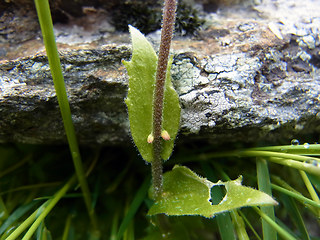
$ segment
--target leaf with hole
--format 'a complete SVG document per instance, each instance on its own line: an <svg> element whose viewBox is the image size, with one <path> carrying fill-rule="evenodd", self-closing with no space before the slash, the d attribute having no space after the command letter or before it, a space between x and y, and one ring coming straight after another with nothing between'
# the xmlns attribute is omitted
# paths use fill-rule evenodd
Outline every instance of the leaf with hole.
<svg viewBox="0 0 320 240"><path fill-rule="evenodd" d="M129 29L131 34L133 51L131 61L123 61L129 76L129 86L128 95L125 101L128 109L131 134L136 145L141 155L146 161L151 162L153 158L152 136L153 128L153 104L157 64L158 58L154 50L151 45L139 30L129 25ZM180 108L178 95L175 91L172 85L170 71L172 63L172 58L171 58L168 65L164 94L163 114L162 127L168 134L166 141L163 141L162 157L165 161L169 158L172 152L174 144L174 140L178 132L180 119Z"/></svg>
<svg viewBox="0 0 320 240"><path fill-rule="evenodd" d="M247 187L241 185L242 177L232 181L212 183L208 180L199 176L186 167L180 166L175 166L172 171L166 172L164 175L162 197L154 203L147 214L152 215L163 213L167 215L199 215L210 218L220 213L243 207L250 206L274 205L278 204L272 197L260 191ZM210 202L211 198L211 188L218 185L224 186L226 190L226 194L220 203L214 205Z"/></svg>

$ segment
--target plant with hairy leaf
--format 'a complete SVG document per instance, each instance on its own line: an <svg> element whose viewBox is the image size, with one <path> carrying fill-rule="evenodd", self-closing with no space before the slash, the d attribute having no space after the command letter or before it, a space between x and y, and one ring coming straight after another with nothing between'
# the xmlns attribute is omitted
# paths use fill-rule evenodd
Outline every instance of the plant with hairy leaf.
<svg viewBox="0 0 320 240"><path fill-rule="evenodd" d="M141 155L146 161L152 163L153 197L155 203L148 213L152 215L162 213L169 215L198 215L209 217L219 213L244 206L267 205L277 204L274 200L266 194L259 191L241 186L241 179L225 183L219 182L215 184L198 176L186 167L176 166L172 171L165 174L163 180L162 169L162 163L169 158L172 152L175 138L179 129L180 113L179 98L172 85L170 73L173 58L168 59L175 18L176 0L165 0L159 56L158 57L150 44L138 30L131 26L129 28L131 34L133 50L132 57L129 62L124 61L129 77L129 88L126 102L128 109L131 133L134 141ZM228 200L216 206L212 206L210 202L210 193L212 186L217 185L226 185ZM234 197L240 192L243 197Z"/></svg>

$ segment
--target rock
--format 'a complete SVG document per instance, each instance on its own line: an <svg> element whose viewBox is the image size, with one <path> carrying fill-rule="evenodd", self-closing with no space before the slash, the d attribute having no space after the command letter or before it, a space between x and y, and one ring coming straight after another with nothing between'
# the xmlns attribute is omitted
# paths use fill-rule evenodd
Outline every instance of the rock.
<svg viewBox="0 0 320 240"><path fill-rule="evenodd" d="M235 6L222 9L215 13L206 14L206 29L201 31L198 36L190 37L175 36L173 43L174 63L172 69L173 84L179 94L182 110L180 140L200 138L210 139L216 143L238 142L245 143L269 142L271 144L289 143L292 138L303 137L309 141L317 141L320 130L320 83L320 24L320 19L317 14L320 9L320 4L310 0L305 0L301 5L282 0L278 0L271 3L264 2L256 6L247 7ZM127 76L121 60L130 58L131 52L129 34L115 32L111 25L100 25L106 30L101 33L98 25L75 30L76 24L56 24L55 28L60 56L77 135L81 144L104 145L130 142L129 124L124 100L127 89ZM1 55L0 68L0 142L12 142L58 144L66 142L63 126L56 98L50 71L41 41L36 38L17 44L1 43L5 52ZM150 34L153 43L157 44L157 34ZM108 24L102 18L96 18L102 23ZM291 16L290 10L300 15Z"/></svg>
<svg viewBox="0 0 320 240"><path fill-rule="evenodd" d="M129 58L130 50L126 47L107 46L101 49L93 49L69 50L61 52L61 61L75 125L82 143L107 143L123 141L128 137L128 123L124 99L126 95L127 87L126 75L120 61L124 58ZM2 61L1 66L1 98L1 113L0 135L1 141L9 141L35 143L60 143L65 140L63 127L49 66L45 55L39 54L34 56L12 61Z"/></svg>

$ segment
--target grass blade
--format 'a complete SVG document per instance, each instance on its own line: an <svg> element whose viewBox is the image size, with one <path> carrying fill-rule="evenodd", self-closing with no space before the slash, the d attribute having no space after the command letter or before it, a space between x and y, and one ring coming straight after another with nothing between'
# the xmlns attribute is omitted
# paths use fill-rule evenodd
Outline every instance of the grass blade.
<svg viewBox="0 0 320 240"><path fill-rule="evenodd" d="M50 231L49 232L45 225L44 220L40 225L37 230L36 236L36 240L52 240L52 237Z"/></svg>
<svg viewBox="0 0 320 240"><path fill-rule="evenodd" d="M294 198L298 200L304 204L308 204L319 209L320 209L320 203L314 201L308 198L307 198L300 194L286 189L274 184L271 184L273 189L283 193Z"/></svg>
<svg viewBox="0 0 320 240"><path fill-rule="evenodd" d="M148 191L150 183L150 178L146 178L145 180L137 192L133 200L125 217L122 221L120 225L116 239L120 240L123 235L125 231L128 227L130 223L138 209L141 205Z"/></svg>
<svg viewBox="0 0 320 240"><path fill-rule="evenodd" d="M275 157L272 157L268 158L268 160L273 162L279 164L289 167L304 171L315 175L320 176L320 168L313 165L305 162L301 162L294 160L279 158Z"/></svg>
<svg viewBox="0 0 320 240"><path fill-rule="evenodd" d="M57 203L75 183L76 178L74 177L72 177L53 197L53 198L47 201L48 203L44 208L44 209L31 226L27 232L22 239L23 240L29 240L32 236L39 226Z"/></svg>
<svg viewBox="0 0 320 240"><path fill-rule="evenodd" d="M249 237L246 230L244 221L243 221L242 217L238 214L237 210L234 210L230 212L235 228L238 236L239 240L249 240Z"/></svg>
<svg viewBox="0 0 320 240"><path fill-rule="evenodd" d="M309 174L307 174L308 177L311 182L316 189L320 192L320 177L318 176L313 175Z"/></svg>
<svg viewBox="0 0 320 240"><path fill-rule="evenodd" d="M2 224L3 220L7 219L8 215L9 214L6 206L0 194L0 224Z"/></svg>
<svg viewBox="0 0 320 240"><path fill-rule="evenodd" d="M310 240L310 238L307 230L301 215L296 204L291 197L288 196L284 194L281 194L281 201L284 206L287 209L287 213L291 216L290 218L299 230L301 234L301 239L304 240Z"/></svg>
<svg viewBox="0 0 320 240"><path fill-rule="evenodd" d="M217 215L216 218L218 226L221 239L222 240L234 240L236 239L235 236L232 221L230 215L230 213L224 213Z"/></svg>
<svg viewBox="0 0 320 240"><path fill-rule="evenodd" d="M119 212L116 211L113 217L111 229L110 238L108 239L113 240L117 240L118 227L119 217Z"/></svg>
<svg viewBox="0 0 320 240"><path fill-rule="evenodd" d="M257 207L253 207L254 210L273 228L284 238L282 239L291 240L295 240L297 239L293 236L283 228L280 226L268 216L264 213Z"/></svg>
<svg viewBox="0 0 320 240"><path fill-rule="evenodd" d="M261 147L248 149L248 150L259 151L271 151L287 153L300 155L319 156L320 156L320 145L318 144L306 144L302 145L289 145L279 146Z"/></svg>
<svg viewBox="0 0 320 240"><path fill-rule="evenodd" d="M250 229L253 233L257 240L262 240L261 238L256 231L245 215L243 214L241 210L238 210L238 212L245 222L246 224Z"/></svg>
<svg viewBox="0 0 320 240"><path fill-rule="evenodd" d="M307 188L312 199L316 202L320 203L319 197L314 188L306 173L302 171L300 171L301 176Z"/></svg>
<svg viewBox="0 0 320 240"><path fill-rule="evenodd" d="M23 205L18 208L12 213L11 214L1 226L0 229L0 235L2 235L6 229L19 219L27 212L38 203L34 201L26 205Z"/></svg>
<svg viewBox="0 0 320 240"><path fill-rule="evenodd" d="M68 141L70 150L74 164L79 183L81 187L83 194L85 203L94 229L98 231L97 221L92 204L91 197L84 170L81 158L77 140L71 116L71 112L68 100L65 86L59 57L54 34L53 29L53 25L50 10L49 4L48 0L35 0L35 3L38 16L42 33L45 46L52 75L57 97Z"/></svg>
<svg viewBox="0 0 320 240"><path fill-rule="evenodd" d="M261 158L257 158L256 165L257 163L257 174L258 184L259 190L260 190L266 193L271 196L272 196L272 192L271 188L270 179L267 161L265 159ZM263 238L265 240L276 240L277 238L277 233L274 228L272 228L263 218L262 222ZM265 214L269 217L274 221L275 221L274 207L272 206L263 206L259 209Z"/></svg>
<svg viewBox="0 0 320 240"><path fill-rule="evenodd" d="M0 178L1 178L9 173L10 173L15 170L22 166L26 163L31 160L31 155L27 155L27 156L22 159L22 160L18 162L6 169L0 172ZM0 154L1 156L1 152Z"/></svg>
<svg viewBox="0 0 320 240"><path fill-rule="evenodd" d="M18 238L18 236L34 222L38 214L42 211L43 207L47 204L49 200L43 204L35 211L25 220L24 220L22 224L11 233L6 239L7 240L14 240Z"/></svg>
<svg viewBox="0 0 320 240"><path fill-rule="evenodd" d="M47 215L61 198L64 196L67 191L76 181L76 177L74 175L55 195L53 198L48 200L43 204L26 219L19 227L6 238L6 240L14 240L28 227L32 224L28 231L25 235L23 239L23 240L30 239L33 234L44 219Z"/></svg>
<svg viewBox="0 0 320 240"><path fill-rule="evenodd" d="M63 240L70 240L69 235L70 237L71 227L71 226L73 215L70 214L67 218L66 221L63 234L62 239Z"/></svg>

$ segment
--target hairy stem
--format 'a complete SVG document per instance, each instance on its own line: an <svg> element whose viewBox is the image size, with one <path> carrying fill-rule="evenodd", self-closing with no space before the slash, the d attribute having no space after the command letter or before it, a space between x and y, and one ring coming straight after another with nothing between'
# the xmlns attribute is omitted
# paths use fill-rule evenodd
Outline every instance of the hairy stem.
<svg viewBox="0 0 320 240"><path fill-rule="evenodd" d="M162 144L161 136L162 126L162 114L163 110L164 90L169 53L173 33L175 18L176 4L176 0L165 0L163 12L163 21L161 33L161 37L157 69L155 90L153 107L154 105L153 114L153 134L154 138L153 147L152 175L153 186L155 197L156 200L161 195L162 191L162 160L161 156Z"/></svg>

